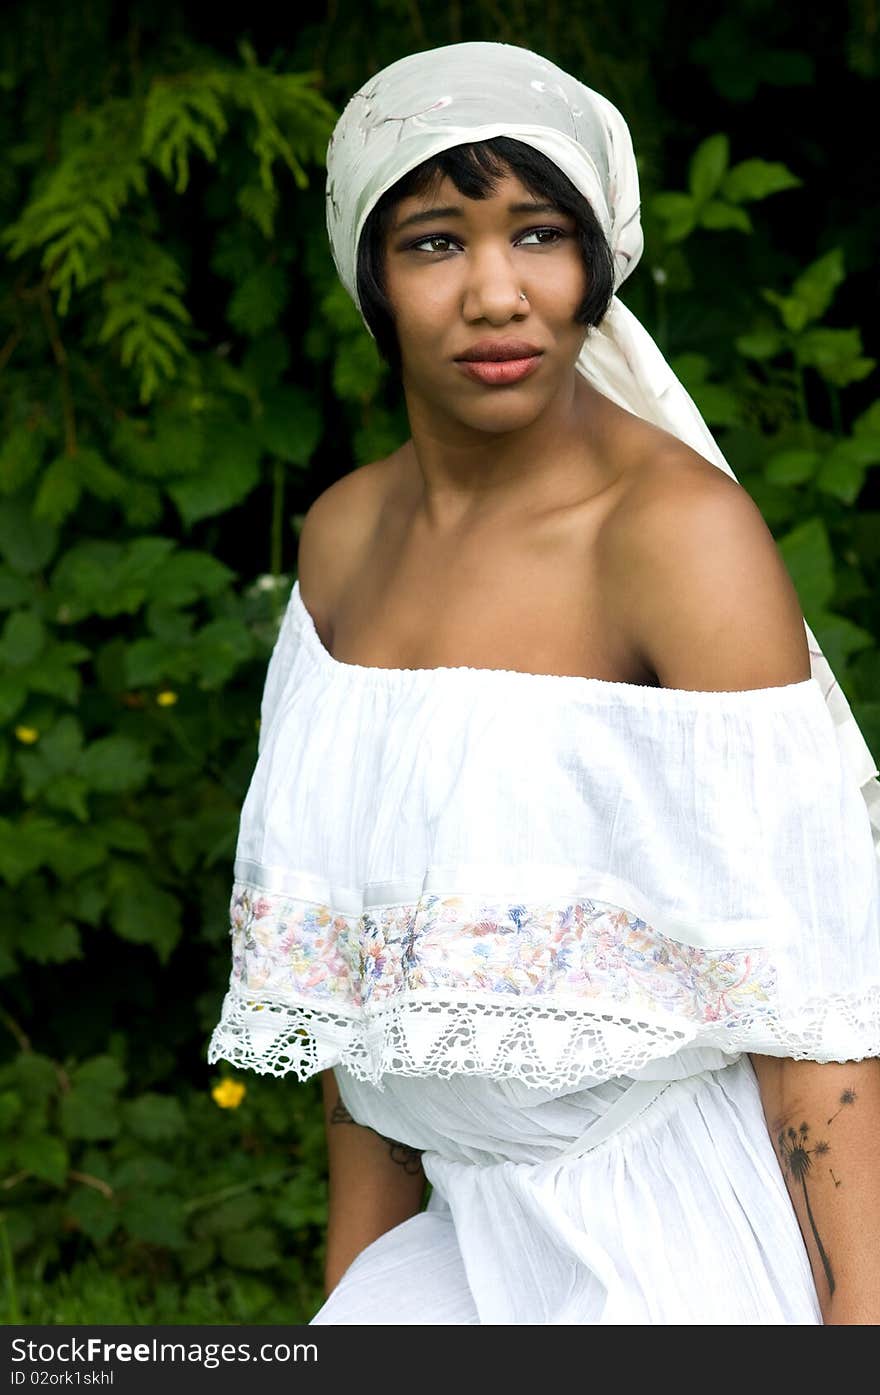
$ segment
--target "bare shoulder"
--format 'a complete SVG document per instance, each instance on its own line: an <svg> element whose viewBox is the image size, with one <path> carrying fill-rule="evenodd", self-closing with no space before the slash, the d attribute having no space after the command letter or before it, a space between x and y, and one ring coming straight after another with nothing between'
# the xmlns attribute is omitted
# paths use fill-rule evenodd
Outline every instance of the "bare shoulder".
<svg viewBox="0 0 880 1395"><path fill-rule="evenodd" d="M787 684L810 678L809 652L801 605L789 572L761 512L746 489L725 472L685 445L663 441L640 468L635 469L609 524L604 564L609 583L609 601L632 643L663 686L708 691L734 691Z"/></svg>
<svg viewBox="0 0 880 1395"><path fill-rule="evenodd" d="M320 627L332 610L334 600L371 538L387 485L390 463L384 459L356 467L326 488L315 498L304 516L299 533L297 561L297 572L302 600Z"/></svg>

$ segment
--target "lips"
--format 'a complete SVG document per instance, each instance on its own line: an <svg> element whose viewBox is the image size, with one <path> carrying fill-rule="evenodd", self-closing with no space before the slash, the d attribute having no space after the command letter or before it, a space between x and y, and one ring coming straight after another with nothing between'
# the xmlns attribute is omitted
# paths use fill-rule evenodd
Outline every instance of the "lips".
<svg viewBox="0 0 880 1395"><path fill-rule="evenodd" d="M507 340L483 340L474 345L456 360L463 373L472 379L486 385L499 386L518 382L532 374L540 364L543 351L534 345L525 341Z"/></svg>
<svg viewBox="0 0 880 1395"><path fill-rule="evenodd" d="M477 343L456 359L460 362L499 362L524 359L540 355L543 351L536 346L525 341L506 340L498 341L485 340Z"/></svg>
<svg viewBox="0 0 880 1395"><path fill-rule="evenodd" d="M513 359L472 361L468 360L459 360L458 366L466 376L485 385L498 386L516 383L529 376L537 370L541 362L541 354L532 354L531 356Z"/></svg>

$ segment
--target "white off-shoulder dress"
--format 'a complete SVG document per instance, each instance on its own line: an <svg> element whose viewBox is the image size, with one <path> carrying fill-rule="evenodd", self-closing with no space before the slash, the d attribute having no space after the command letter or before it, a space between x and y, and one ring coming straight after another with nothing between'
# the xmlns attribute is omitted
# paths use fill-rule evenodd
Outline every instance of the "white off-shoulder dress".
<svg viewBox="0 0 880 1395"><path fill-rule="evenodd" d="M353 1119L421 1152L431 1191L427 1208L363 1249L311 1321L315 1324L821 1324L810 1260L766 1123L749 1052L829 1062L880 1056L880 877L872 827L859 783L815 678L762 690L705 692L482 668L389 669L338 662L323 645L295 582L265 679L257 762L241 813L231 904L232 974L208 1060L300 1079L331 1066Z"/></svg>

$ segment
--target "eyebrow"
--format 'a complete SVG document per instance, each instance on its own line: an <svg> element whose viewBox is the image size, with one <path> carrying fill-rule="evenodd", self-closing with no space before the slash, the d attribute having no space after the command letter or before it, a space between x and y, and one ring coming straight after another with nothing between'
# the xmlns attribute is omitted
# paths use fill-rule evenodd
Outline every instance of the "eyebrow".
<svg viewBox="0 0 880 1395"><path fill-rule="evenodd" d="M411 214L396 224L395 232L401 231L409 226L427 224L442 218L464 218L464 209L458 205L448 207L438 207ZM508 205L509 214L540 213L550 213L560 217L563 211L555 204L538 202L523 202Z"/></svg>

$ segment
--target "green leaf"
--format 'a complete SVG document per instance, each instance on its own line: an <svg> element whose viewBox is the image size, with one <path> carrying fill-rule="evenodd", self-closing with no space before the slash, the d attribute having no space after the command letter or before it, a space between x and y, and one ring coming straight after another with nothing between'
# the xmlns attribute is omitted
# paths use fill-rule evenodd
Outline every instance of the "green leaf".
<svg viewBox="0 0 880 1395"><path fill-rule="evenodd" d="M113 1138L119 1133L118 1105L112 1095L102 1092L90 1091L85 1088L75 1088L62 1098L60 1105L60 1117L62 1129L68 1138L94 1141Z"/></svg>
<svg viewBox="0 0 880 1395"><path fill-rule="evenodd" d="M699 217L699 224L707 229L718 230L734 229L749 233L753 230L751 221L747 213L742 209L733 205L716 200L712 200L701 209Z"/></svg>
<svg viewBox="0 0 880 1395"><path fill-rule="evenodd" d="M726 200L737 203L760 200L774 193L802 185L802 180L793 174L784 164L765 161L757 158L743 161L732 167L725 176L719 191Z"/></svg>
<svg viewBox="0 0 880 1395"><path fill-rule="evenodd" d="M177 898L164 890L152 880L144 867L135 864L118 862L109 874L109 915L115 932L122 938L133 943L152 945L161 963L165 963L181 935L181 907Z"/></svg>
<svg viewBox="0 0 880 1395"><path fill-rule="evenodd" d="M231 325L243 334L258 335L274 328L285 308L288 296L288 283L286 271L283 266L268 263L257 267L244 278L231 297L227 310L227 317Z"/></svg>
<svg viewBox="0 0 880 1395"><path fill-rule="evenodd" d="M203 689L217 689L223 687L233 674L256 653L256 643L251 629L239 620L231 618L223 618L208 623L196 634L193 644L193 652L196 668L199 675L199 687Z"/></svg>
<svg viewBox="0 0 880 1395"><path fill-rule="evenodd" d="M708 424L715 426L734 426L742 420L742 413L737 396L731 389L717 384L704 383L694 389L693 394L697 406Z"/></svg>
<svg viewBox="0 0 880 1395"><path fill-rule="evenodd" d="M876 646L876 639L871 633L842 616L819 612L807 617L831 668L838 673L846 670L851 655L863 650L873 650Z"/></svg>
<svg viewBox="0 0 880 1395"><path fill-rule="evenodd" d="M304 1167L296 1176L283 1185L272 1205L272 1215L278 1223L292 1230L298 1230L308 1226L322 1227L326 1220L327 1193L323 1179L319 1179Z"/></svg>
<svg viewBox="0 0 880 1395"><path fill-rule="evenodd" d="M364 331L361 335L352 338L339 345L333 369L333 386L337 396L344 400L359 403L369 402L377 391L387 372L387 368L370 336Z"/></svg>
<svg viewBox="0 0 880 1395"><path fill-rule="evenodd" d="M794 449L777 453L768 460L764 471L765 477L770 483L781 485L801 484L812 478L821 460L821 456L817 451L805 449Z"/></svg>
<svg viewBox="0 0 880 1395"><path fill-rule="evenodd" d="M145 1190L157 1190L169 1186L175 1179L177 1172L176 1164L149 1154L137 1154L123 1160L113 1172L113 1185L115 1190L120 1191L130 1189Z"/></svg>
<svg viewBox="0 0 880 1395"><path fill-rule="evenodd" d="M82 490L82 479L76 458L64 453L55 458L45 470L34 503L34 517L45 519L53 524L60 524L77 508Z"/></svg>
<svg viewBox="0 0 880 1395"><path fill-rule="evenodd" d="M853 431L856 436L880 436L880 398L864 412L853 422Z"/></svg>
<svg viewBox="0 0 880 1395"><path fill-rule="evenodd" d="M205 463L199 474L168 483L168 492L186 525L220 514L243 502L259 482L260 474L259 464L261 447L251 426L228 418L211 423L206 429Z"/></svg>
<svg viewBox="0 0 880 1395"><path fill-rule="evenodd" d="M151 772L151 763L145 750L139 743L128 737L120 735L113 735L93 742L84 752L80 764L80 773L91 789L105 793L113 793L141 788L147 781Z"/></svg>
<svg viewBox="0 0 880 1395"><path fill-rule="evenodd" d="M146 1192L133 1194L124 1201L120 1209L121 1222L133 1239L146 1243L174 1249L181 1248L186 1242L183 1205L180 1197L167 1192Z"/></svg>
<svg viewBox="0 0 880 1395"><path fill-rule="evenodd" d="M729 161L729 139L725 133L719 133L705 139L696 150L690 162L688 176L688 184L690 192L696 202L701 203L708 201L717 189L728 167Z"/></svg>
<svg viewBox="0 0 880 1395"><path fill-rule="evenodd" d="M30 959L41 964L62 963L82 957L80 934L75 924L56 915L53 919L43 919L39 924L25 925L19 941L22 952Z"/></svg>
<svg viewBox="0 0 880 1395"><path fill-rule="evenodd" d="M796 280L792 288L793 296L807 307L807 317L810 321L820 319L830 307L837 287L845 278L844 256L842 248L837 247L809 265L806 269Z"/></svg>
<svg viewBox="0 0 880 1395"><path fill-rule="evenodd" d="M0 449L0 493L8 495L15 493L31 480L39 469L46 440L46 433L40 429L22 425L12 429L5 438Z"/></svg>
<svg viewBox="0 0 880 1395"><path fill-rule="evenodd" d="M45 1134L21 1138L16 1145L15 1152L17 1165L27 1170L40 1180L48 1182L57 1187L64 1187L69 1167L69 1158L67 1149L63 1142L55 1136Z"/></svg>
<svg viewBox="0 0 880 1395"><path fill-rule="evenodd" d="M276 329L252 340L244 354L241 366L242 372L258 392L263 393L270 387L274 386L290 366L291 358L289 338Z"/></svg>
<svg viewBox="0 0 880 1395"><path fill-rule="evenodd" d="M220 1241L221 1254L225 1262L234 1268L238 1268L250 1271L259 1271L267 1269L282 1262L282 1256L278 1249L275 1234L266 1226L256 1226L244 1231L240 1231L222 1235Z"/></svg>
<svg viewBox="0 0 880 1395"><path fill-rule="evenodd" d="M100 1055L82 1063L74 1070L72 1089L61 1098L60 1113L62 1129L67 1137L94 1141L116 1137L120 1127L117 1095L125 1080L124 1072L118 1062L110 1055Z"/></svg>
<svg viewBox="0 0 880 1395"><path fill-rule="evenodd" d="M73 1191L67 1203L67 1210L81 1230L97 1245L102 1244L113 1233L118 1223L118 1217L112 1201L96 1189L88 1186L81 1186Z"/></svg>
<svg viewBox="0 0 880 1395"><path fill-rule="evenodd" d="M696 216L697 210L695 200L689 195L672 191L656 194L651 203L652 210L665 224L664 233L666 240L670 242L681 241L691 233L696 225Z"/></svg>
<svg viewBox="0 0 880 1395"><path fill-rule="evenodd" d="M255 427L259 439L265 450L282 461L303 466L307 465L319 442L322 428L322 418L315 403L301 388L280 386L263 390L261 399L262 413L256 418Z"/></svg>
<svg viewBox="0 0 880 1395"><path fill-rule="evenodd" d="M762 361L777 356L785 346L782 338L777 330L768 329L758 329L735 338L735 346L740 354L747 358Z"/></svg>
<svg viewBox="0 0 880 1395"><path fill-rule="evenodd" d="M880 460L880 439L866 437L862 438L854 437L837 442L825 458L817 476L817 486L824 492L849 503L854 503L864 486L867 468Z"/></svg>
<svg viewBox="0 0 880 1395"><path fill-rule="evenodd" d="M220 595L234 579L236 573L218 559L202 551L181 549L167 560L166 564L150 578L150 595L152 601L158 601L170 606L186 606L203 597Z"/></svg>
<svg viewBox="0 0 880 1395"><path fill-rule="evenodd" d="M9 1131L21 1112L22 1102L18 1094L13 1090L3 1090L0 1094L0 1136L9 1132Z"/></svg>
<svg viewBox="0 0 880 1395"><path fill-rule="evenodd" d="M861 333L857 328L843 329L813 327L802 334L797 342L795 350L798 361L816 368L825 379L841 387L862 379L870 373L875 365L875 360L863 357Z"/></svg>
<svg viewBox="0 0 880 1395"><path fill-rule="evenodd" d="M126 1081L125 1071L115 1057L103 1053L80 1064L75 1071L74 1079L77 1086L98 1092L115 1093L122 1089Z"/></svg>
<svg viewBox="0 0 880 1395"><path fill-rule="evenodd" d="M23 575L32 575L45 567L55 553L58 540L57 528L46 520L35 518L29 506L19 499L12 499L5 503L0 511L0 553L13 571Z"/></svg>
<svg viewBox="0 0 880 1395"><path fill-rule="evenodd" d="M819 518L808 518L778 540L779 549L797 590L802 609L806 612L817 614L825 609L833 594L835 582L833 556L824 522Z"/></svg>
<svg viewBox="0 0 880 1395"><path fill-rule="evenodd" d="M5 623L0 641L0 660L14 667L21 667L30 663L41 653L46 641L46 631L41 619L31 610L20 610L12 613Z"/></svg>
<svg viewBox="0 0 880 1395"><path fill-rule="evenodd" d="M186 1119L177 1097L148 1092L124 1106L124 1116L127 1127L135 1136L148 1142L159 1142L173 1139L186 1130Z"/></svg>
<svg viewBox="0 0 880 1395"><path fill-rule="evenodd" d="M249 1230L254 1222L265 1215L265 1203L263 1197L252 1192L247 1192L230 1198L215 1205L199 1214L195 1226L197 1233L202 1237L221 1236L226 1233Z"/></svg>
<svg viewBox="0 0 880 1395"><path fill-rule="evenodd" d="M19 1090L31 1109L39 1109L58 1092L58 1072L49 1058L32 1051L21 1052L16 1059L14 1069Z"/></svg>
<svg viewBox="0 0 880 1395"><path fill-rule="evenodd" d="M33 593L32 589L24 579L16 576L5 568L0 568L0 609L11 609L25 605L32 599Z"/></svg>

